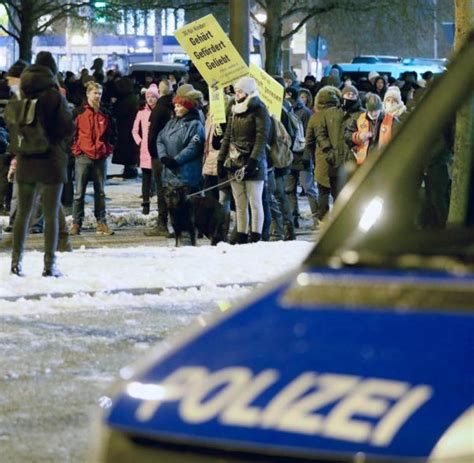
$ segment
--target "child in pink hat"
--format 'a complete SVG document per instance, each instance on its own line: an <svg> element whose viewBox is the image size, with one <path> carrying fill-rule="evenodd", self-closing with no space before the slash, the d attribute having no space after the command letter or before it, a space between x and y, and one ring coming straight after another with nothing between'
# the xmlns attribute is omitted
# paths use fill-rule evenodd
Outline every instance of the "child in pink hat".
<svg viewBox="0 0 474 463"><path fill-rule="evenodd" d="M136 144L140 147L140 161L139 166L142 170L142 213L146 215L150 212L150 201L152 182L152 164L147 142L148 138L149 120L152 109L156 106L160 94L156 84L151 84L145 93L146 105L137 113L132 130L132 135Z"/></svg>

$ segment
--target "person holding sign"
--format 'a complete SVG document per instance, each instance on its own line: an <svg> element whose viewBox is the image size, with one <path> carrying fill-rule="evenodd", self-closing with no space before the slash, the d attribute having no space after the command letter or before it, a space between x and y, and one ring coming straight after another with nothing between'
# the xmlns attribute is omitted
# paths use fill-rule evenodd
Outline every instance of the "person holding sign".
<svg viewBox="0 0 474 463"><path fill-rule="evenodd" d="M262 197L267 168L266 151L270 129L270 118L266 107L260 99L258 94L256 81L250 77L242 77L236 81L234 85L236 102L231 109L231 113L219 154L218 163L219 178L229 174L233 175L237 172L243 174L243 179L238 175L231 180L231 187L236 207L237 237L237 243L242 244L248 242L248 207L250 203L252 217L250 238L252 243L260 240L263 226L264 216Z"/></svg>

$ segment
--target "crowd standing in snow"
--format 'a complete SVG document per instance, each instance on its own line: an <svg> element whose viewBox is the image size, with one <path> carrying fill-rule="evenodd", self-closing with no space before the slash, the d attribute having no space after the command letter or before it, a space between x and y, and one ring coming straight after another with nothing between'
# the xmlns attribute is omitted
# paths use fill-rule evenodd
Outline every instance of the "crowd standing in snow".
<svg viewBox="0 0 474 463"><path fill-rule="evenodd" d="M430 85L434 76L427 72L421 78L409 71L397 79L372 72L355 82L335 68L319 82L310 74L300 83L292 70L274 77L285 89L280 123L270 115L261 99L254 78L243 77L225 90L227 123L215 124L208 110L208 87L194 66L184 76L151 74L141 83L114 70L105 71L102 58L94 59L92 76L86 68L77 77L73 72L59 73L51 53L40 52L31 66L19 59L0 80L0 212L9 214L9 225L4 232L13 231L12 273L22 276L23 245L28 232L45 232L45 276L60 276L55 264L55 250L71 251L69 236L82 233L87 183L92 180L94 188L94 211L98 235L114 235L106 220L106 201L107 158L112 155L112 163L123 165L123 179L136 179L141 168L142 190L142 213L147 216L153 208L152 199L156 194L158 212L156 225L144 231L147 236L173 236L169 226L166 193L170 188L183 187L187 193L208 195L216 198L225 210L225 239L234 244L272 240L294 240L299 223L298 185L309 204L314 230L318 228L348 176L387 143ZM446 223L449 200L451 137L447 134L420 182L424 188L425 200L419 221L420 227L443 227ZM36 100L38 122L33 136L46 138L46 148L29 153L17 131L20 101ZM72 225L68 234L63 206L72 210ZM231 209L236 210L233 228L231 222ZM287 165L279 161L289 159Z"/></svg>

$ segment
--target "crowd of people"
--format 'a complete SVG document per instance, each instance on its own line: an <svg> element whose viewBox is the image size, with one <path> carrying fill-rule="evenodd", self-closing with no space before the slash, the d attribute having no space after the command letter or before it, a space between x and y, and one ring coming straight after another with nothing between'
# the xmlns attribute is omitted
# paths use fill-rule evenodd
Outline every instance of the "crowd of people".
<svg viewBox="0 0 474 463"><path fill-rule="evenodd" d="M226 123L215 123L208 109L208 87L194 67L185 75L148 76L142 85L112 69L105 72L101 58L94 60L92 75L86 68L78 77L73 72L60 73L50 52L39 52L33 65L18 60L0 81L0 100L38 99L40 117L50 142L47 152L24 156L10 149L8 126L0 116L0 208L10 214L10 228L13 232L12 273L22 275L23 246L28 232L43 228L45 239L44 276L59 276L54 252L71 250L69 236L82 233L87 184L92 179L94 190L94 210L98 235L111 235L115 232L107 225L105 194L108 157L124 166L123 178L136 178L140 167L142 184L142 214L149 214L152 209L151 198L157 195L157 225L144 231L147 236L169 236L166 189L181 187L189 194L214 195L225 209L225 236L229 242L239 244L264 240L294 240L300 219L298 204L298 184L309 203L313 229L318 229L348 175L386 144L432 82L434 76L428 72L419 79L416 73L406 73L398 79L372 73L355 83L335 66L320 82L310 74L300 83L292 70L274 77L285 89L280 120L290 137L293 160L287 167L273 166L270 152L277 133L276 123L260 98L256 82L250 77L242 77L225 90ZM445 143L426 173L425 184L428 212L420 222L421 226L445 226L449 201L449 164L452 152L449 137L445 137ZM67 230L64 207L72 209L72 226ZM296 143L297 129L301 126L304 137ZM231 228L231 208L235 210L235 223Z"/></svg>

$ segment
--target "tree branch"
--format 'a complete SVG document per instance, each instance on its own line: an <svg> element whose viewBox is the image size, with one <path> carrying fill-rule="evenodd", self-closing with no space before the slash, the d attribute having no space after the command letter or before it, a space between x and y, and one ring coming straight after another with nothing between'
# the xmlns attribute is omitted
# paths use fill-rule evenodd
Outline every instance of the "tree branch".
<svg viewBox="0 0 474 463"><path fill-rule="evenodd" d="M16 18L14 16L11 10L5 7L9 21L10 24L18 35L14 35L13 33L9 33L4 27L4 30L10 35L18 38L19 40L19 35L21 34L21 30L18 24L18 21L15 21ZM16 6L12 6L12 8L19 17L19 14L17 6L15 5ZM0 3L4 4L7 2L2 2Z"/></svg>
<svg viewBox="0 0 474 463"><path fill-rule="evenodd" d="M8 35L12 37L18 42L20 41L20 40L19 36L8 30L2 25L0 25L0 29L2 30Z"/></svg>
<svg viewBox="0 0 474 463"><path fill-rule="evenodd" d="M254 13L252 12L250 12L250 16L256 23L262 27L265 27L265 23L258 20L258 19Z"/></svg>

